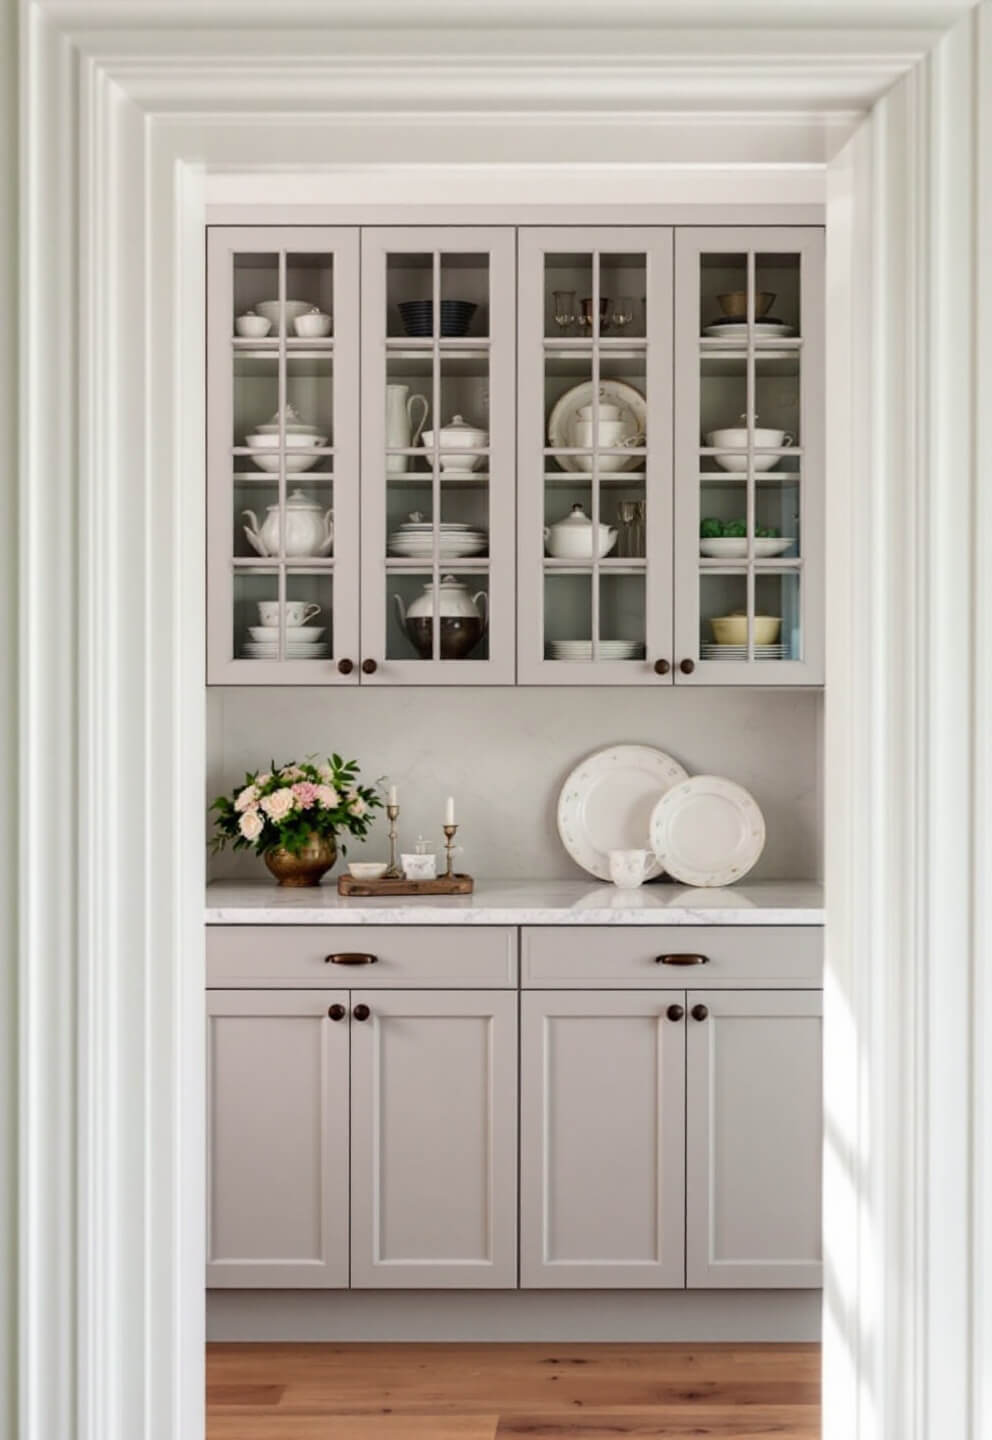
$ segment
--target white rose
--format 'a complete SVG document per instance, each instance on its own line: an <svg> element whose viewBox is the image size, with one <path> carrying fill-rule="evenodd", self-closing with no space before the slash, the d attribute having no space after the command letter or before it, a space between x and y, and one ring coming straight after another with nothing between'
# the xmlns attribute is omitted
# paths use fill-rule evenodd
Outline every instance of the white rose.
<svg viewBox="0 0 992 1440"><path fill-rule="evenodd" d="M328 785L332 785L335 777L333 767L329 765L323 765L318 768L318 773L322 781Z"/></svg>
<svg viewBox="0 0 992 1440"><path fill-rule="evenodd" d="M255 841L261 833L264 827L264 821L257 809L253 808L242 813L239 822L239 828L244 838L251 842Z"/></svg>
<svg viewBox="0 0 992 1440"><path fill-rule="evenodd" d="M272 777L272 772L265 772L256 776L255 783L257 787L262 787L270 781Z"/></svg>
<svg viewBox="0 0 992 1440"><path fill-rule="evenodd" d="M296 798L291 789L284 787L263 798L260 805L273 822L277 823L286 818L293 809L296 803Z"/></svg>
<svg viewBox="0 0 992 1440"><path fill-rule="evenodd" d="M350 813L356 817L360 817L365 814L368 807L365 801L362 797L356 795L349 802L347 807Z"/></svg>
<svg viewBox="0 0 992 1440"><path fill-rule="evenodd" d="M340 798L338 792L329 784L318 785L316 792L317 803L323 808L328 809L334 809L340 804Z"/></svg>
<svg viewBox="0 0 992 1440"><path fill-rule="evenodd" d="M252 807L257 803L259 796L259 792L257 784L250 784L240 792L235 801L235 809L240 812Z"/></svg>
<svg viewBox="0 0 992 1440"><path fill-rule="evenodd" d="M291 782L303 778L303 771L297 764L283 768L279 773L279 777L286 782Z"/></svg>

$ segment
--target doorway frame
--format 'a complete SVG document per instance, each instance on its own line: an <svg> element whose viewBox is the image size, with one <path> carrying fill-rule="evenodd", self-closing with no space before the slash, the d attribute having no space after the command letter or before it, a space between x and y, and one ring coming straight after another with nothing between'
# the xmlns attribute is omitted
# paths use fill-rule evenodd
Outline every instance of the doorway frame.
<svg viewBox="0 0 992 1440"><path fill-rule="evenodd" d="M824 1440L976 1440L992 1423L984 1359L992 1340L992 1145L984 1042L992 1035L992 930L985 893L991 851L992 583L978 546L992 527L992 487L979 485L979 461L992 437L992 263L978 236L992 234L992 5L638 2L617 6L638 46L609 58L591 0L570 0L571 27L563 56L556 0L474 4L472 28L452 24L457 0L422 0L416 31L398 31L396 0L288 0L273 34L261 3L22 0L18 585L19 743L7 789L18 796L18 898L4 917L20 957L5 1013L17 1016L18 1073L2 1097L16 1123L19 1182L16 1229L4 1224L2 1262L17 1253L16 1333L2 1351L23 1440L195 1440L203 1426L203 864L203 218L208 175L344 169L358 176L406 165L506 166L607 164L621 137L634 179L697 167L746 173L825 164L828 188L828 614L826 761L825 1189ZM861 30L824 29L825 12L859 14ZM736 30L689 28L704 12L718 27L732 8ZM542 14L549 29L521 32L511 22ZM432 111L415 108L429 77Z"/></svg>

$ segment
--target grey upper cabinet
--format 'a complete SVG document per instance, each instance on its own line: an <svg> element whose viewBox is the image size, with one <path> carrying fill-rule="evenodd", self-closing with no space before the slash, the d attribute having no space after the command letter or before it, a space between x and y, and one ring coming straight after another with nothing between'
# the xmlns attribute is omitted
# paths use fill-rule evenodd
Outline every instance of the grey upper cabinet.
<svg viewBox="0 0 992 1440"><path fill-rule="evenodd" d="M377 684L512 684L514 679L515 553L515 232L512 227L407 227L400 229L368 228L362 232L362 683Z"/></svg>
<svg viewBox="0 0 992 1440"><path fill-rule="evenodd" d="M352 1150L352 1287L503 1288L516 1286L517 995L507 991L368 991L353 992L351 1122Z"/></svg>
<svg viewBox="0 0 992 1440"><path fill-rule="evenodd" d="M672 608L672 309L672 230L664 228L522 228L519 243L519 416L518 461L519 528L518 677L522 683L599 684L671 684Z"/></svg>
<svg viewBox="0 0 992 1440"><path fill-rule="evenodd" d="M689 991L687 1029L687 1284L699 1288L817 1287L821 1285L822 993L818 991Z"/></svg>
<svg viewBox="0 0 992 1440"><path fill-rule="evenodd" d="M818 228L717 228L676 231L675 292L675 682L689 684L822 684L824 676L824 538L823 471L824 235Z"/></svg>
<svg viewBox="0 0 992 1440"><path fill-rule="evenodd" d="M530 992L521 997L521 1286L556 1288L683 1287L684 1274L685 1026L681 1015L670 1020L668 1009L679 997L640 992Z"/></svg>
<svg viewBox="0 0 992 1440"><path fill-rule="evenodd" d="M359 232L356 228L266 227L213 227L208 231L207 402L207 673L211 684L355 684L358 678L359 600Z"/></svg>
<svg viewBox="0 0 992 1440"><path fill-rule="evenodd" d="M212 1287L339 1288L348 1286L348 1139L349 1029L346 1019L348 991L215 991L207 991L207 1285Z"/></svg>

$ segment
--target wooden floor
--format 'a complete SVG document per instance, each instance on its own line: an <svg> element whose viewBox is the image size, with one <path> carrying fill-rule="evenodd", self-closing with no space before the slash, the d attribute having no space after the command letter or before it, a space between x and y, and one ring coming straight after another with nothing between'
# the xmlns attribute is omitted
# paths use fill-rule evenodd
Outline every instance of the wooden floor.
<svg viewBox="0 0 992 1440"><path fill-rule="evenodd" d="M493 1440L527 1436L529 1440L615 1440L620 1437L743 1437L751 1440L816 1440L819 1435L819 1347L814 1345L634 1345L434 1344L270 1345L215 1344L208 1347L207 1374L208 1440Z"/></svg>

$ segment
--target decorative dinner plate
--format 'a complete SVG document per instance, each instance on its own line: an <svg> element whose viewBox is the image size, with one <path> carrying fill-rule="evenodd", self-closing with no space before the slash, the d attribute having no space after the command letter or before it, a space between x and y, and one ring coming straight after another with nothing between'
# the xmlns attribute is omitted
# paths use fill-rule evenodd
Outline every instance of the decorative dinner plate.
<svg viewBox="0 0 992 1440"><path fill-rule="evenodd" d="M738 881L754 867L763 850L766 836L765 823L757 803L744 788L722 777L699 775L669 789L657 803L650 818L650 843L661 866L677 880L696 887L720 887Z"/></svg>
<svg viewBox="0 0 992 1440"><path fill-rule="evenodd" d="M557 818L559 834L567 851L580 866L600 879L610 880L608 853L614 849L645 849L649 847L649 824L653 809L664 794L688 776L683 766L658 748L638 745L617 745L588 756L568 776L559 795ZM662 864L655 862L648 871L646 879L661 874Z"/></svg>
<svg viewBox="0 0 992 1440"><path fill-rule="evenodd" d="M553 408L548 421L548 441L551 448L576 448L575 429L579 409L592 404L595 387L592 381L585 381L575 386L562 395ZM599 383L600 398L609 403L619 405L624 426L622 440L631 441L647 432L646 398L639 390L625 382L614 379L601 379ZM561 467L569 471L578 471L582 468L578 462L583 457L563 456L556 457ZM633 456L629 464L636 467L641 461L641 457Z"/></svg>

